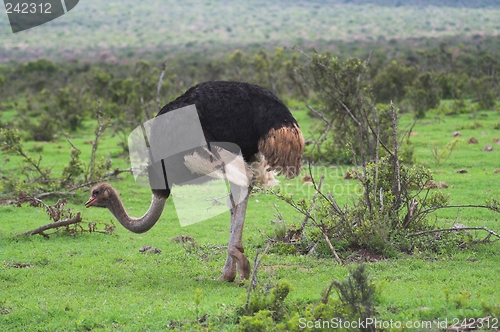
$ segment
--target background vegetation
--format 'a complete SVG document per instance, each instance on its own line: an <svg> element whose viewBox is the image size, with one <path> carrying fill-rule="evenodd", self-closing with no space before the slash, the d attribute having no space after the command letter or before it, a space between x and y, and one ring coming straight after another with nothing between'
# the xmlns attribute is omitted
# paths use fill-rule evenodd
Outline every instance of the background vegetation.
<svg viewBox="0 0 500 332"><path fill-rule="evenodd" d="M141 2L131 0L109 1L87 0L79 3L77 8L57 20L36 28L16 34L11 33L6 15L0 17L0 32L2 39L0 46L0 61L25 61L40 57L67 60L77 59L95 62L102 61L126 61L130 59L156 59L162 62L166 57L174 58L181 54L189 57L217 59L223 57L228 51L236 48L257 50L277 46L291 46L296 44L304 48L315 47L322 51L330 50L339 53L347 52L352 56L365 56L376 45L383 48L400 43L405 40L413 47L447 38L460 42L460 38L497 36L500 28L498 18L500 9L498 1L361 1L325 0L305 1L297 0L283 1L232 1L230 5L224 1L191 1L157 0Z"/></svg>

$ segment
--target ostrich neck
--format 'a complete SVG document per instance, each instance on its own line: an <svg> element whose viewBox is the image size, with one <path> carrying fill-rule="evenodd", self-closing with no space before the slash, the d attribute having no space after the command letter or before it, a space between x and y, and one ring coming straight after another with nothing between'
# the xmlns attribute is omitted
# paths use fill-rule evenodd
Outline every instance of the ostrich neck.
<svg viewBox="0 0 500 332"><path fill-rule="evenodd" d="M141 217L137 218L129 216L126 211L120 199L113 200L113 204L108 207L111 212L120 223L127 229L135 233L143 233L147 231L153 227L156 223L160 217L163 211L166 202L166 198L158 197L152 194L152 201L150 206L147 212Z"/></svg>

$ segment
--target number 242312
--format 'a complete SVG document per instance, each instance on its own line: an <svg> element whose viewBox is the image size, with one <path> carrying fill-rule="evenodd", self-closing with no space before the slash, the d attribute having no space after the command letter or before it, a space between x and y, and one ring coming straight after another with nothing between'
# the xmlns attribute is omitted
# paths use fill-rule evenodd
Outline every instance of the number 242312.
<svg viewBox="0 0 500 332"><path fill-rule="evenodd" d="M42 14L51 14L51 3L42 3L38 4L34 3L19 3L15 4L9 3L5 3L6 13L9 14L33 14L37 13Z"/></svg>

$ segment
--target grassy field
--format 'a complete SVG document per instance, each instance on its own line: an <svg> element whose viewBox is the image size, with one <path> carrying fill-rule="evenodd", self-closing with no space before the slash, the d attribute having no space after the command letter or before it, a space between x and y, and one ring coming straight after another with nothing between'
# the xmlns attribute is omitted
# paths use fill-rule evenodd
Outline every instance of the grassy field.
<svg viewBox="0 0 500 332"><path fill-rule="evenodd" d="M7 331L112 331L158 331L168 329L195 330L195 324L202 316L207 330L237 330L237 310L245 304L247 289L236 284L216 281L224 262L229 226L229 212L186 227L180 227L171 199L159 222L151 231L144 234L132 234L114 222L117 227L112 235L89 233L73 236L63 235L18 237L14 235L49 222L42 209L0 204L0 329ZM484 307L499 306L500 290L498 286L500 241L446 252L440 255L423 252L368 263L368 270L375 283L381 287L381 295L376 308L380 319L404 322L437 321L447 320L451 324L463 319L485 317L491 313ZM500 167L500 146L491 140L500 137L499 112L486 112L473 120L469 114L435 118L430 114L415 125L412 139L417 160L433 170L436 181L444 181L449 186L444 190L455 204L482 204L487 199L500 196L500 173L494 171ZM271 253L264 256L259 274L262 283L272 280L288 280L293 288L286 301L290 306L301 307L318 300L332 279L344 280L352 263L341 267L332 259ZM255 192L250 199L244 236L245 252L251 261L275 232L276 206L288 224L301 222L302 218L290 207L273 196ZM469 226L485 226L499 233L499 215L487 210L471 209L449 209L435 213L436 222L446 228L457 222ZM137 187L130 175L120 175L120 179L112 183L119 190L129 214L142 215L149 205L150 193L148 189ZM360 194L354 181L342 179L348 167L343 166L313 167L314 175L327 174L326 183L342 204ZM71 208L81 212L85 221L112 223L113 218L107 210L83 208L89 192L85 188L69 198ZM44 143L43 164L53 166L56 173L67 161L69 147L62 138L58 142ZM441 148L454 139L453 132L459 130L462 134L461 139L478 138L479 144L460 143L447 161L438 165L432 154L434 143ZM311 198L313 190L299 179L281 181L281 188L297 197ZM127 167L126 161L117 157L116 138L104 137L100 154L112 156L115 167ZM90 145L85 145L92 137L89 131L74 134L72 142L83 149L83 160L89 157ZM18 158L3 156L2 172L21 167ZM295 110L295 114L306 134L311 121L304 110ZM180 235L189 235L195 239L197 246L186 246L170 240ZM147 244L163 250L160 254L144 254L138 250ZM404 115L399 128L405 129L413 120ZM480 149L487 144L493 145L493 151L485 152ZM456 173L460 169L466 169L468 173Z"/></svg>
<svg viewBox="0 0 500 332"><path fill-rule="evenodd" d="M299 45L304 48L315 47L320 50L330 49L336 52L342 45L357 42L374 42L395 41L415 38L411 45L417 46L423 39L470 36L498 36L500 29L498 3L482 8L443 6L424 4L420 1L403 2L396 6L377 5L375 1L364 2L330 1L236 1L228 2L220 0L184 1L156 1L139 2L130 0L110 1L87 0L81 2L69 13L47 24L15 34L11 33L6 15L0 15L0 62L24 61L42 57L52 59L98 61L102 60L113 61L131 58L150 58L153 53L161 60L179 53L214 58L231 53L227 50Z"/></svg>

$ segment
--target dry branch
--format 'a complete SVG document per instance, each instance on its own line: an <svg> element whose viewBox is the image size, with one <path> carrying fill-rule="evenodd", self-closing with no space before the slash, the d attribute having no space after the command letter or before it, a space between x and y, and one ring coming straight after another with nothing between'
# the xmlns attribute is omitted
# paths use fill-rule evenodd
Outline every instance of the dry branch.
<svg viewBox="0 0 500 332"><path fill-rule="evenodd" d="M95 160L96 153L98 148L99 140L101 136L109 124L109 119L104 122L103 122L101 113L100 112L100 103L97 110L97 116L98 126L95 131L95 138L92 145L91 155L90 160L88 173L89 179L88 177L87 181L92 181L94 176Z"/></svg>
<svg viewBox="0 0 500 332"><path fill-rule="evenodd" d="M337 261L339 265L343 265L341 260L331 242L326 231L325 231L322 226L322 233L325 239L325 240L329 246Z"/></svg>
<svg viewBox="0 0 500 332"><path fill-rule="evenodd" d="M496 237L500 239L500 235L497 233L483 226L484 227L470 227L450 228L438 229L419 231L408 235L409 237L418 236L431 233L446 232L453 232L469 230L483 230Z"/></svg>
<svg viewBox="0 0 500 332"><path fill-rule="evenodd" d="M251 276L249 285L247 291L247 297L245 307L246 312L250 311L249 310L251 292L256 288L257 284L257 273L261 260L261 258L259 258L259 252L257 252L255 256L254 264L254 268L252 272L252 276ZM263 255L267 254L268 251L272 242L270 241L269 240L265 249L262 253Z"/></svg>
<svg viewBox="0 0 500 332"><path fill-rule="evenodd" d="M165 60L162 64L162 70L160 74L157 86L157 94L156 99L158 111L160 111L162 107L161 102L160 96L161 88L163 82L163 78L166 70L167 63Z"/></svg>
<svg viewBox="0 0 500 332"><path fill-rule="evenodd" d="M397 129L397 125L398 123L395 110L392 100L390 104L391 109L392 121L392 126L394 145L394 163L396 186L396 195L395 195L397 203L395 207L395 210L399 209L401 202L401 181L400 172L401 168L399 162L398 148Z"/></svg>
<svg viewBox="0 0 500 332"><path fill-rule="evenodd" d="M338 281L334 280L330 283L330 284L321 300L322 303L327 304L328 302L329 294L330 294L332 290L334 285L338 284Z"/></svg>
<svg viewBox="0 0 500 332"><path fill-rule="evenodd" d="M318 184L317 188L315 188L315 192L311 201L311 205L304 217L304 219L300 227L297 231L298 234L302 234L303 231L308 221L316 200L318 192L319 192L322 185L322 183L325 177L324 174L322 174ZM313 179L312 174L311 177Z"/></svg>
<svg viewBox="0 0 500 332"><path fill-rule="evenodd" d="M24 236L28 235L39 234L45 237L49 236L43 232L50 229L52 229L67 226L74 224L79 223L83 220L82 219L80 215L80 212L78 212L75 217L68 219L58 221L54 222L41 226L37 228L23 233L17 234L17 236Z"/></svg>

